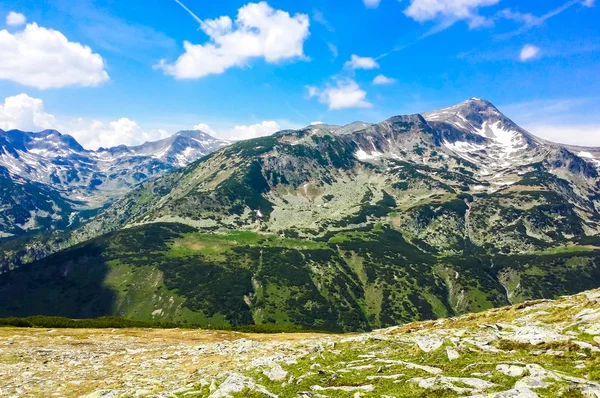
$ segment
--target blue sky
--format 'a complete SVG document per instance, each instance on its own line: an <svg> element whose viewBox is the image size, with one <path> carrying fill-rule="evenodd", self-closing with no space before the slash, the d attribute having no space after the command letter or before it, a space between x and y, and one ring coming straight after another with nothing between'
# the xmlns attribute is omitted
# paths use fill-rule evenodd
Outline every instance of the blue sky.
<svg viewBox="0 0 600 398"><path fill-rule="evenodd" d="M517 122L536 134L556 141L600 146L600 6L593 0L550 0L540 1L488 0L383 0L307 1L273 0L261 3L227 0L215 2L195 0L78 0L4 0L0 6L0 127L33 130L51 127L73 135L88 147L133 144L164 137L181 129L198 127L225 138L248 138L286 128L298 128L317 121L342 125L357 120L376 122L398 114L424 112L475 97L487 98Z"/></svg>

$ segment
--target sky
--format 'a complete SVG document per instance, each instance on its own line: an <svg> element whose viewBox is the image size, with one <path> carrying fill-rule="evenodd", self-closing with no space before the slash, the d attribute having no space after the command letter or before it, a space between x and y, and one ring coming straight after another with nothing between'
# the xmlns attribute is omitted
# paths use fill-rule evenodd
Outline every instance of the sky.
<svg viewBox="0 0 600 398"><path fill-rule="evenodd" d="M186 0L2 0L0 10L0 129L40 130L51 127L72 136L89 149L125 144L131 145L164 138L182 129L199 129L225 139L245 139L273 133L281 129L300 128L312 123L347 124L357 120L376 123L395 115L419 113L452 105L473 97L486 98L517 123L540 137L563 143L600 146L600 5L593 0L340 0L271 0L267 2Z"/></svg>

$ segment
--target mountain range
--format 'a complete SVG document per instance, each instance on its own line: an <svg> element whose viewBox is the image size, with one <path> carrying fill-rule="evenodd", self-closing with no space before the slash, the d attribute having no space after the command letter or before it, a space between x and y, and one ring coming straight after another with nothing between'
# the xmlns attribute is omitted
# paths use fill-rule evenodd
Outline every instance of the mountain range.
<svg viewBox="0 0 600 398"><path fill-rule="evenodd" d="M376 124L357 122L344 126L318 125L227 145L198 160L159 177L126 186L130 190L76 229L5 241L0 248L0 300L5 303L0 316L21 316L39 314L84 317L115 315L144 320L163 320L211 325L272 324L341 331L364 330L482 310L536 298L551 298L600 286L600 179L600 149L555 144L535 137L512 122L488 101L475 98L452 107L418 115L396 116ZM117 156L118 149L96 152L96 158Z"/></svg>
<svg viewBox="0 0 600 398"><path fill-rule="evenodd" d="M85 150L73 137L51 130L34 133L16 130L0 131L0 206L3 210L0 220L0 238L42 230L63 229L76 226L143 181L160 176L192 162L230 143L217 139L199 131L181 131L166 139L131 147L123 145L111 148L101 148L96 151Z"/></svg>

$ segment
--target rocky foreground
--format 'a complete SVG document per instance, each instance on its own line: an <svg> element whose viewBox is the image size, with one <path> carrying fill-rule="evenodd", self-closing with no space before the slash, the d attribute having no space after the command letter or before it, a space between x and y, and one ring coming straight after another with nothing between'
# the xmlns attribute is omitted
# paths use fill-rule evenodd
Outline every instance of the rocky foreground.
<svg viewBox="0 0 600 398"><path fill-rule="evenodd" d="M0 396L21 397L212 397L365 397L389 398L394 397L600 397L600 289L553 301L537 301L471 315L436 321L415 323L365 334L343 335L299 334L257 335L213 331L124 329L118 330L63 329L59 330L0 328Z"/></svg>

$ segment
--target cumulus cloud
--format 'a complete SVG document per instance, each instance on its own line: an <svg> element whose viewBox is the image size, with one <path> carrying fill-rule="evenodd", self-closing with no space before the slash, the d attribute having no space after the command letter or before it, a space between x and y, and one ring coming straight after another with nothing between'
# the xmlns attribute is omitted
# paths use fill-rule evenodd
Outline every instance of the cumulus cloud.
<svg viewBox="0 0 600 398"><path fill-rule="evenodd" d="M347 68L356 69L374 69L379 68L379 65L374 58L368 57L362 57L352 54L350 60L346 62L344 66Z"/></svg>
<svg viewBox="0 0 600 398"><path fill-rule="evenodd" d="M61 132L70 134L83 146L88 149L97 149L101 147L107 148L124 144L129 146L142 144L147 141L154 141L166 138L170 135L167 131L162 129L144 130L137 122L126 117L123 117L113 121L88 120L83 118L80 118L62 123L58 128Z"/></svg>
<svg viewBox="0 0 600 398"><path fill-rule="evenodd" d="M271 135L283 129L277 121L263 121L259 123L248 125L236 125L232 128L227 128L215 130L205 123L201 123L194 126L194 130L200 130L213 136L231 140L244 140Z"/></svg>
<svg viewBox="0 0 600 398"><path fill-rule="evenodd" d="M5 98L4 103L0 104L0 128L4 130L17 129L28 131L37 131L55 127L56 121L54 115L45 112L43 101L41 99L33 98L25 94L19 94L17 95Z"/></svg>
<svg viewBox="0 0 600 398"><path fill-rule="evenodd" d="M10 80L25 85L41 89L58 88L68 86L96 86L108 80L109 76L105 70L104 61L100 55L93 53L90 48L79 43L71 42L59 31L38 26L36 23L30 23L24 29L13 34L5 30L0 30L0 79Z"/></svg>
<svg viewBox="0 0 600 398"><path fill-rule="evenodd" d="M23 14L12 11L11 11L7 14L6 19L6 25L11 26L20 26L25 24L26 22L26 18Z"/></svg>
<svg viewBox="0 0 600 398"><path fill-rule="evenodd" d="M478 11L481 7L491 6L496 4L501 0L411 0L411 5L403 12L409 17L419 22L434 21L439 21L444 27L448 27L458 21L463 20L467 21L471 29L489 24L490 20L480 15Z"/></svg>
<svg viewBox="0 0 600 398"><path fill-rule="evenodd" d="M210 135L214 137L218 135L219 134L208 125L204 123L200 123L192 127L195 130L201 131Z"/></svg>
<svg viewBox="0 0 600 398"><path fill-rule="evenodd" d="M363 0L364 5L368 8L376 8L379 6L380 2L380 0Z"/></svg>
<svg viewBox="0 0 600 398"><path fill-rule="evenodd" d="M538 57L539 57L541 51L539 47L530 44L526 44L522 49L520 53L520 59L522 62L526 62L534 59Z"/></svg>
<svg viewBox="0 0 600 398"><path fill-rule="evenodd" d="M381 74L377 76L376 76L373 81L373 84L378 85L388 85L396 83L397 80L393 78L387 77L385 75Z"/></svg>
<svg viewBox="0 0 600 398"><path fill-rule="evenodd" d="M309 17L303 13L292 16L287 12L273 9L265 2L259 3L250 3L240 8L235 23L229 16L223 16L217 19L201 21L200 27L210 38L209 42L204 44L194 44L188 41L184 41L185 52L172 64L163 59L157 67L178 79L190 79L199 78L212 74L220 74L232 67L239 67L244 65L253 58L262 58L269 63L275 63L304 56L303 45L309 34Z"/></svg>
<svg viewBox="0 0 600 398"><path fill-rule="evenodd" d="M100 147L109 147L122 144L135 145L148 141L153 141L170 136L165 130L144 130L134 121L124 117L114 121L89 120L82 118L72 119L59 119L50 113L46 112L42 99L30 97L26 93L4 98L4 102L0 104L0 129L6 130L15 129L26 131L40 131L46 129L56 129L65 134L70 134L83 146L88 149L96 149Z"/></svg>
<svg viewBox="0 0 600 398"><path fill-rule="evenodd" d="M308 91L309 97L317 97L320 102L328 105L330 110L336 110L348 108L368 108L372 107L372 104L366 100L366 91L362 90L358 84L353 80L347 79L345 80L337 80L334 86L330 85L323 89L311 86L308 87Z"/></svg>
<svg viewBox="0 0 600 398"><path fill-rule="evenodd" d="M236 140L242 140L271 135L278 131L282 130L280 126L276 121L263 121L263 122L251 125L236 125L233 129L229 131L229 138Z"/></svg>
<svg viewBox="0 0 600 398"><path fill-rule="evenodd" d="M312 126L317 125L321 125L325 123L321 121L313 121L315 122L311 122L310 125Z"/></svg>

